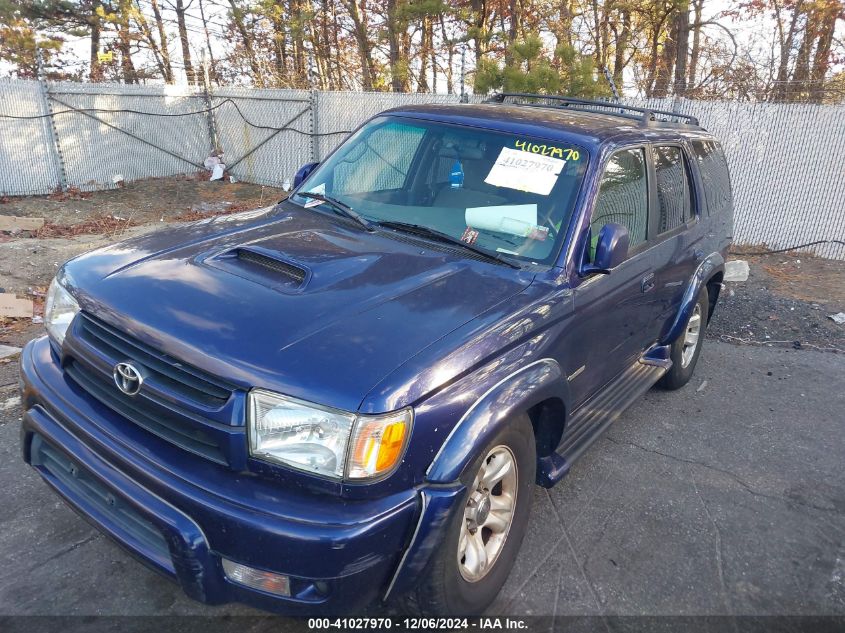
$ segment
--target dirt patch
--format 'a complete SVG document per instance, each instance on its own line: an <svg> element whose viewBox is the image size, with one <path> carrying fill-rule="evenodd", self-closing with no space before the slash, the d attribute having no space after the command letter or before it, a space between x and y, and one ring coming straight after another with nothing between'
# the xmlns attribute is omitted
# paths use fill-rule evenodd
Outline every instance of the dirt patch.
<svg viewBox="0 0 845 633"><path fill-rule="evenodd" d="M209 182L205 172L168 178L157 178L132 182L113 190L92 193L73 191L43 196L7 198L0 205L0 214L35 217L43 217L52 225L65 226L88 222L94 217L112 217L138 225L170 220L190 212L199 213L224 212L232 206L244 209L264 206L281 198L282 191L273 187L244 183L233 183L221 181Z"/></svg>
<svg viewBox="0 0 845 633"><path fill-rule="evenodd" d="M804 253L787 253L764 256L734 256L748 260L750 267L749 279L744 282L727 283L707 334L732 343L794 347L845 352L845 325L836 324L828 315L845 311L845 261L821 259Z"/></svg>

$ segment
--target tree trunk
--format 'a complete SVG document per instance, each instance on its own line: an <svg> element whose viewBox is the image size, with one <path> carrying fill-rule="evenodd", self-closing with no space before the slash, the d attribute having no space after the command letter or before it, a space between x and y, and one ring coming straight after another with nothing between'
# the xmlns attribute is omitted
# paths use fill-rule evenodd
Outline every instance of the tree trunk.
<svg viewBox="0 0 845 633"><path fill-rule="evenodd" d="M665 98L668 94L677 52L678 25L676 11L673 10L671 17L667 20L668 26L668 33L663 45L663 49L660 54L657 69L657 73L654 85L653 96L657 98Z"/></svg>
<svg viewBox="0 0 845 633"><path fill-rule="evenodd" d="M454 88L454 72L453 68L454 60L454 43L448 39L445 24L445 20L442 13L439 17L441 32L441 37L443 41L447 46L447 67L446 72L447 94L453 94Z"/></svg>
<svg viewBox="0 0 845 633"><path fill-rule="evenodd" d="M835 2L830 4L820 21L818 42L813 61L811 79L812 83L811 102L820 103L824 100L824 83L830 64L830 53L840 8Z"/></svg>
<svg viewBox="0 0 845 633"><path fill-rule="evenodd" d="M487 50L488 9L486 0L471 0L471 9L472 11L471 24L473 31L472 38L474 42L475 69L481 65L481 61Z"/></svg>
<svg viewBox="0 0 845 633"><path fill-rule="evenodd" d="M166 66L164 62L165 57L162 53L163 46L160 47L153 34L152 30L141 9L139 0L136 0L136 6L137 10L134 14L135 20L153 55L153 57L159 72L166 83L173 83L172 72L168 63Z"/></svg>
<svg viewBox="0 0 845 633"><path fill-rule="evenodd" d="M510 66L513 61L513 48L518 38L519 30L521 26L521 13L523 4L522 0L509 0L510 23L507 32L507 42L505 52L505 65Z"/></svg>
<svg viewBox="0 0 845 633"><path fill-rule="evenodd" d="M679 7L675 22L676 26L677 38L675 46L676 50L674 82L674 94L678 96L684 96L686 92L687 82L687 70L689 47L689 1L685 0Z"/></svg>
<svg viewBox="0 0 845 633"><path fill-rule="evenodd" d="M100 45L101 23L101 19L96 10L101 6L99 0L94 0L91 4L91 12L88 19L90 26L91 35L90 50L90 81L95 82L103 81L103 70L98 58Z"/></svg>
<svg viewBox="0 0 845 633"><path fill-rule="evenodd" d="M433 18L432 17L429 32L429 49L430 61L432 72L432 92L437 94L438 86L438 67L437 52L435 48L435 42L434 35L435 27Z"/></svg>
<svg viewBox="0 0 845 633"><path fill-rule="evenodd" d="M810 74L810 63L811 53L816 37L816 30L817 15L815 9L811 9L808 13L807 20L804 30L803 36L797 53L790 93L786 96L788 101L801 101L807 91Z"/></svg>
<svg viewBox="0 0 845 633"><path fill-rule="evenodd" d="M252 38L244 23L244 13L242 9L238 7L235 0L228 0L232 9L232 18L236 29L240 35L255 84L259 87L264 87L264 82L260 67L255 56ZM185 39L183 42L183 51L187 50L187 33L185 32ZM180 24L180 37L182 37L182 30L183 20ZM183 0L177 0L177 6L181 6ZM186 62L186 75L187 73L187 65L191 59L188 58Z"/></svg>
<svg viewBox="0 0 845 633"><path fill-rule="evenodd" d="M192 63L185 18L185 10L183 0L176 0L175 10L176 14L184 67L188 85L196 85L196 78L194 69Z"/></svg>
<svg viewBox="0 0 845 633"><path fill-rule="evenodd" d="M401 27L397 15L397 0L387 0L387 23L388 57L389 65L391 73L391 87L393 92L402 92L406 81L408 69L401 66L402 59L400 39L401 35L400 31Z"/></svg>
<svg viewBox="0 0 845 633"><path fill-rule="evenodd" d="M702 15L704 0L693 0L694 12L692 47L689 60L688 69L688 73L687 88L696 88L698 62L700 53L700 42Z"/></svg>
<svg viewBox="0 0 845 633"><path fill-rule="evenodd" d="M789 67L791 53L799 19L803 13L803 4L802 0L798 0L793 10L792 17L788 31L784 35L783 28L783 24L780 12L782 7L776 2L775 6L777 14L776 19L780 37L780 55L778 71L776 77L777 83L773 92L773 99L776 101L784 101L788 93Z"/></svg>
<svg viewBox="0 0 845 633"><path fill-rule="evenodd" d="M622 27L616 42L614 58L613 80L621 94L624 78L623 73L625 64L625 60L624 56L630 40L632 22L630 9L626 4L621 12Z"/></svg>
<svg viewBox="0 0 845 633"><path fill-rule="evenodd" d="M206 42L206 46L209 54L209 71L210 79L214 81L219 87L220 83L216 68L216 62L211 45L210 35L208 28L208 23L206 18L203 4L203 0L199 0L198 5ZM163 49L167 48L163 43ZM155 5L155 0L152 1Z"/></svg>
<svg viewBox="0 0 845 633"><path fill-rule="evenodd" d="M433 27L432 23L431 16L427 15L422 17L421 26L420 69L417 85L417 92L422 93L428 93L430 90L428 82L428 64L430 60L431 50L430 34Z"/></svg>
<svg viewBox="0 0 845 633"><path fill-rule="evenodd" d="M359 9L359 0L347 0L345 4L353 23L353 33L357 44L359 55L361 59L362 75L363 90L373 90L376 73L372 56L372 44L369 38L366 17Z"/></svg>
<svg viewBox="0 0 845 633"><path fill-rule="evenodd" d="M124 82L128 84L138 83L137 73L131 57L131 38L129 30L129 18L132 11L131 0L120 0L118 6L117 22L118 38L118 45L121 55L121 65Z"/></svg>
<svg viewBox="0 0 845 633"><path fill-rule="evenodd" d="M160 48L160 52L166 83L173 83L174 79L171 61L170 58L168 44L168 39L161 13L157 0L150 0L153 13L159 38Z"/></svg>
<svg viewBox="0 0 845 633"><path fill-rule="evenodd" d="M660 25L654 25L650 40L650 53L648 59L648 63L646 79L645 92L647 97L651 97L653 93L657 73L659 41L662 24Z"/></svg>

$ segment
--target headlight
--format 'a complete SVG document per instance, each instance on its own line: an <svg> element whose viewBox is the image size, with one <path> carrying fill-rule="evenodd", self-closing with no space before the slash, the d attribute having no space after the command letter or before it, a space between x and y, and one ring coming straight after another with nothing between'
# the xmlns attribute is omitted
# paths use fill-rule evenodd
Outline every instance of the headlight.
<svg viewBox="0 0 845 633"><path fill-rule="evenodd" d="M359 415L322 407L267 391L256 389L249 393L248 429L251 454L255 457L284 464L333 478L366 479L388 472L398 463L409 435L412 416L411 409L375 416Z"/></svg>
<svg viewBox="0 0 845 633"><path fill-rule="evenodd" d="M80 309L77 302L56 277L50 284L45 303L44 323L48 333L56 342L61 347L67 330L71 322Z"/></svg>

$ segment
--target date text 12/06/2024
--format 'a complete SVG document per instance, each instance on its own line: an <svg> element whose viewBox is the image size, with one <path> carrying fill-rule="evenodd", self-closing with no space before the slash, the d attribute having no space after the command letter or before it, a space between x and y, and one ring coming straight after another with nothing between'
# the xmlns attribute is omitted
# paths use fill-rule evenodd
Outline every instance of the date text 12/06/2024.
<svg viewBox="0 0 845 633"><path fill-rule="evenodd" d="M308 629L313 631L324 630L433 630L454 631L479 630L483 631L492 630L530 630L528 620L521 618L497 617L449 618L414 617L349 617L345 618L308 618Z"/></svg>

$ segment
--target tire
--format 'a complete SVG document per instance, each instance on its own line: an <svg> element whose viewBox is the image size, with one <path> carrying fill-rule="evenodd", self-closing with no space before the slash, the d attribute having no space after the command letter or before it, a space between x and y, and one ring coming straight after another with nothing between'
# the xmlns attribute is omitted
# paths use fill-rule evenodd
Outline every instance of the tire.
<svg viewBox="0 0 845 633"><path fill-rule="evenodd" d="M707 318L709 307L708 292L706 287L702 287L695 307L682 333L672 345L671 352L672 367L661 379L657 385L668 390L676 390L687 384L691 378L701 352L707 323ZM697 334L693 350L689 345L694 326L697 327Z"/></svg>
<svg viewBox="0 0 845 633"><path fill-rule="evenodd" d="M533 430L529 417L523 414L512 420L480 453L460 479L468 487L447 527L444 542L433 555L416 588L401 599L404 610L415 615L440 616L468 616L481 614L493 601L506 581L514 563L527 529L532 501L536 469L536 456ZM462 539L462 528L467 525L467 535L472 521L467 519L468 505L472 502L475 509L483 506L474 502L483 494L474 490L483 463L487 462L489 470L501 458L507 458L509 453L515 466L516 482L511 482L508 474L491 491L490 497L498 497L501 504L506 492L505 484L510 482L515 491L512 518L501 545L493 561L479 577L472 579L466 555L459 561L459 544L468 543ZM486 527L476 529L470 537L475 544L478 534L483 540L486 529L488 545L496 534ZM502 516L501 511L493 507L488 516Z"/></svg>

